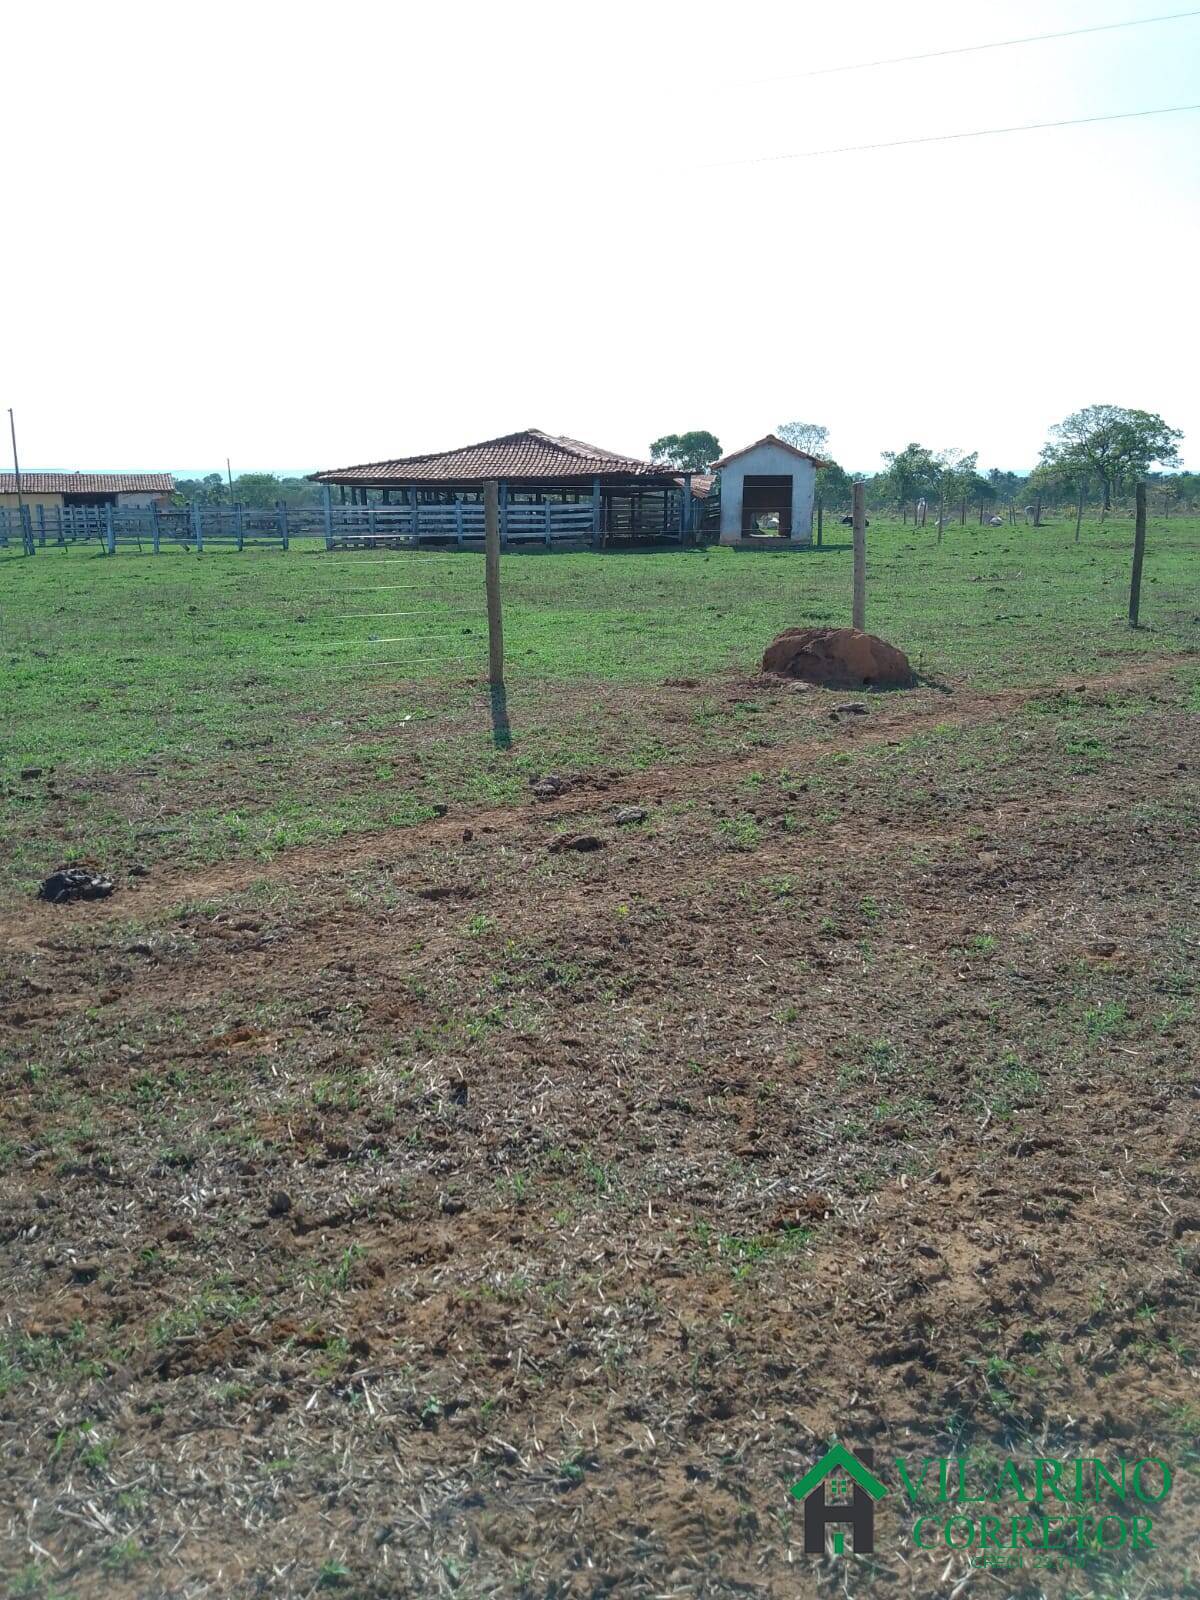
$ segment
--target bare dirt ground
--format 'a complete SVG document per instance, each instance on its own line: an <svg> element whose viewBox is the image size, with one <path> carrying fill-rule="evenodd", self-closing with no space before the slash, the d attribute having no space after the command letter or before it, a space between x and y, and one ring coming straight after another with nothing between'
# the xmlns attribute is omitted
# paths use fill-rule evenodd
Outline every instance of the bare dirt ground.
<svg viewBox="0 0 1200 1600"><path fill-rule="evenodd" d="M1196 1595L1199 1223L1195 1004L1200 753L1187 666L1140 662L1102 678L985 694L944 688L866 697L729 679L729 697L788 697L795 717L783 743L699 765L564 779L556 795L285 855L268 863L154 871L98 905L20 907L2 920L6 1141L0 1178L4 1593L61 1596L390 1595ZM808 1558L788 1488L835 1437L894 1454L1158 1456L1178 1469L1149 1553L1088 1558L1081 1570L996 1574L915 1550L901 1516L881 1509L874 1558ZM652 719L692 692L686 684L631 692L629 715Z"/></svg>

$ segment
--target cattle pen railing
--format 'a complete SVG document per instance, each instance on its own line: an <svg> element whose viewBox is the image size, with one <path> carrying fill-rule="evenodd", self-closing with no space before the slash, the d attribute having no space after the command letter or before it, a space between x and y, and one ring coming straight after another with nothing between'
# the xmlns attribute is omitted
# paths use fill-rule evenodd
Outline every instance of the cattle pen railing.
<svg viewBox="0 0 1200 1600"><path fill-rule="evenodd" d="M280 502L268 509L194 503L182 508L103 506L44 506L0 507L0 549L20 545L29 556L42 548L92 542L108 555L132 546L157 553L166 547L202 551L209 548L288 547L293 538L322 539L327 549L386 546L480 546L485 542L485 520L483 504L341 505L295 508ZM502 547L598 544L593 507L589 503L548 502L540 504L514 503L501 508L500 539Z"/></svg>

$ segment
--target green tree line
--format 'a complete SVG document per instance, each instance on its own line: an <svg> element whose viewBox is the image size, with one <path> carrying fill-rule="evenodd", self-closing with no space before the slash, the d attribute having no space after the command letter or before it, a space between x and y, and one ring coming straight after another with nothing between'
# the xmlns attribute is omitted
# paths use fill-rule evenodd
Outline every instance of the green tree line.
<svg viewBox="0 0 1200 1600"><path fill-rule="evenodd" d="M269 509L281 500L290 507L316 506L322 502L321 486L302 477L283 477L263 472L245 473L232 478L232 491L228 479L216 472L197 478L176 478L175 499L181 504L190 504L194 499L206 504L238 504L251 509Z"/></svg>

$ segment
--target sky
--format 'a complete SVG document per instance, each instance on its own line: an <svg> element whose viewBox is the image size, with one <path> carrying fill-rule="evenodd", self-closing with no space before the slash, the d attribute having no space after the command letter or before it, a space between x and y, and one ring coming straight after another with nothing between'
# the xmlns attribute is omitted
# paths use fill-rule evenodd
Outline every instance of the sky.
<svg viewBox="0 0 1200 1600"><path fill-rule="evenodd" d="M1200 468L1197 304L1199 112L797 159L766 159L829 148L1200 102L1200 17L843 73L824 68L1171 13L1170 0L738 0L649 0L314 4L69 0L5 11L0 157L7 192L0 266L0 406L15 408L23 468L184 469L309 470L441 449L533 426L641 456L658 434L707 427L729 451L794 418L828 425L833 456L864 472L909 441L979 451L981 467L1030 468L1054 421L1100 401L1154 410L1185 432L1184 460Z"/></svg>

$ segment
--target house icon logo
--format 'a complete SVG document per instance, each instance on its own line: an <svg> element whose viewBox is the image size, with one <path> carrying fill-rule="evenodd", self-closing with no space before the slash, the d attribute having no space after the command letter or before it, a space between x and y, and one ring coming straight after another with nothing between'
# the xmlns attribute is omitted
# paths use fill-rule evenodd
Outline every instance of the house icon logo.
<svg viewBox="0 0 1200 1600"><path fill-rule="evenodd" d="M874 1451L864 1448L856 1455L840 1443L835 1443L803 1478L791 1486L790 1494L804 1506L804 1550L809 1556L825 1553L826 1528L832 1524L849 1524L853 1534L854 1554L871 1554L874 1549L874 1502L886 1496L887 1488L873 1473ZM844 1553L845 1535L838 1527L832 1534L832 1551L835 1556ZM838 1498L830 1502L827 1490Z"/></svg>

